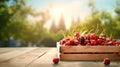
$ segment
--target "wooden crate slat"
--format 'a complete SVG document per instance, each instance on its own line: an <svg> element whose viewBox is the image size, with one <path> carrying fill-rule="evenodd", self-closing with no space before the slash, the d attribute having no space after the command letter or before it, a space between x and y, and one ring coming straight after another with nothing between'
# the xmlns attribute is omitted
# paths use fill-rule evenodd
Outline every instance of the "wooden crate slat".
<svg viewBox="0 0 120 67"><path fill-rule="evenodd" d="M107 57L108 58L110 58L112 60L120 60L120 46L60 46L59 42L58 44L57 42L58 54L59 58L60 56L60 60L102 60Z"/></svg>
<svg viewBox="0 0 120 67"><path fill-rule="evenodd" d="M63 52L120 52L120 46L60 46L60 51Z"/></svg>
<svg viewBox="0 0 120 67"><path fill-rule="evenodd" d="M60 60L102 60L107 57L108 58L110 58L112 60L120 60L120 55L116 54L61 54L60 56Z"/></svg>

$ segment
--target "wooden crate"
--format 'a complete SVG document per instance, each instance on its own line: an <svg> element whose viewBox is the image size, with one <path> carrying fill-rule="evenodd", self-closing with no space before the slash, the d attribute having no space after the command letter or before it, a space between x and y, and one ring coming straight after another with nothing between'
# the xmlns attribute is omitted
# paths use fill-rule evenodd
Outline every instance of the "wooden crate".
<svg viewBox="0 0 120 67"><path fill-rule="evenodd" d="M58 56L60 59L61 60L103 60L105 58L110 58L112 60L116 60L114 61L118 60L119 62L120 58L120 46L60 46L58 42L57 42Z"/></svg>

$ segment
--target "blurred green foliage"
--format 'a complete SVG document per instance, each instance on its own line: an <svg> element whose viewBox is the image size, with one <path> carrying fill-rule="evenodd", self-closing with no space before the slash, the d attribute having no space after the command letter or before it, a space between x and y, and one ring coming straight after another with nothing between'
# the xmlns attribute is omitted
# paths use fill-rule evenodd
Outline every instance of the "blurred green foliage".
<svg viewBox="0 0 120 67"><path fill-rule="evenodd" d="M116 14L116 16L114 16L110 13L106 11L98 11L95 5L94 1L90 1L88 5L91 9L91 15L87 17L87 19L86 20L82 22L78 19L78 20L75 24L74 20L71 25L72 25L70 29L68 30L66 30L63 17L62 16L59 25L59 27L54 27L56 26L54 22L53 20L53 22L49 32L43 27L46 21L46 17L44 13L43 12L35 13L33 8L26 6L26 0L0 0L0 42L3 42L5 47L6 46L7 46L9 38L12 36L13 37L17 40L19 40L24 43L25 43L25 46L27 46L27 43L30 42L31 42L40 46L46 46L50 47L55 46L57 41L58 41L64 37L72 37L73 33L76 32L81 32L82 35L86 33L95 33L99 35L99 34L103 33L107 34L108 37L112 37L118 39L120 38L120 5L120 1L116 2L116 5L114 10ZM26 17L29 15L31 15L35 17L40 16L44 19L37 21L36 21L34 25L29 22L31 21L27 21ZM7 4L11 1L12 4Z"/></svg>
<svg viewBox="0 0 120 67"><path fill-rule="evenodd" d="M77 32L81 32L81 34L90 33L95 33L99 35L99 34L103 33L107 35L109 37L115 38L116 39L120 39L120 25L119 27L120 23L120 1L118 0L116 1L116 5L114 9L114 11L116 15L114 16L113 17L112 13L105 11L98 11L95 6L95 2L92 0L90 0L89 4L88 5L91 9L91 15L87 17L88 18L84 21L83 22L79 22L79 24L74 25L75 24L71 24L74 26L71 27L70 31L73 31L74 29L74 32L79 31Z"/></svg>

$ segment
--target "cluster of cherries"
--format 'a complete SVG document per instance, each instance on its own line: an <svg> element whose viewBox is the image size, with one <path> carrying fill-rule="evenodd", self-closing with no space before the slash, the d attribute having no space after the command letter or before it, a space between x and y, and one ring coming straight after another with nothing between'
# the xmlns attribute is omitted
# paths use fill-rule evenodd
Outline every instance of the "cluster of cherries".
<svg viewBox="0 0 120 67"><path fill-rule="evenodd" d="M92 33L86 34L82 36L79 32L75 32L77 33L74 33L73 38L69 38L67 37L59 41L60 45L63 46L79 46L77 45L86 46L120 46L120 39L119 41L111 38L107 38L106 35L107 34L100 34L99 36L94 33Z"/></svg>
<svg viewBox="0 0 120 67"><path fill-rule="evenodd" d="M86 34L82 36L79 32L75 32L77 33L74 33L73 38L67 38L69 37L64 38L61 40L59 42L61 46L81 46L79 45L84 46L120 46L120 39L119 41L111 38L107 38L105 34L100 34L99 36L94 33L92 33ZM110 59L109 58L105 58L103 62L105 65L109 65L110 63ZM54 64L58 64L59 60L59 58L53 58L53 60Z"/></svg>

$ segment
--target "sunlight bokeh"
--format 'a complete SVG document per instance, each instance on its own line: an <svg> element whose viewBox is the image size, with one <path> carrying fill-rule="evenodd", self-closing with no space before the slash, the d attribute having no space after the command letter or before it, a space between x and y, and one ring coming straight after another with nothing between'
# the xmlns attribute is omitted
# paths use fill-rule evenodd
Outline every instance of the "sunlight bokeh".
<svg viewBox="0 0 120 67"><path fill-rule="evenodd" d="M52 7L50 4L48 9L50 13L50 17L51 17L46 23L45 26L45 27L49 29L52 22L51 23L50 20L54 20L57 26L59 22L61 16L63 16L66 27L66 29L69 29L71 25L71 21L77 21L78 17L79 18L81 22L82 21L86 18L85 17L89 15L90 10L85 6L84 1L78 0L80 1L74 1L66 3L58 3L52 4ZM49 23L47 23L48 22L49 20Z"/></svg>

